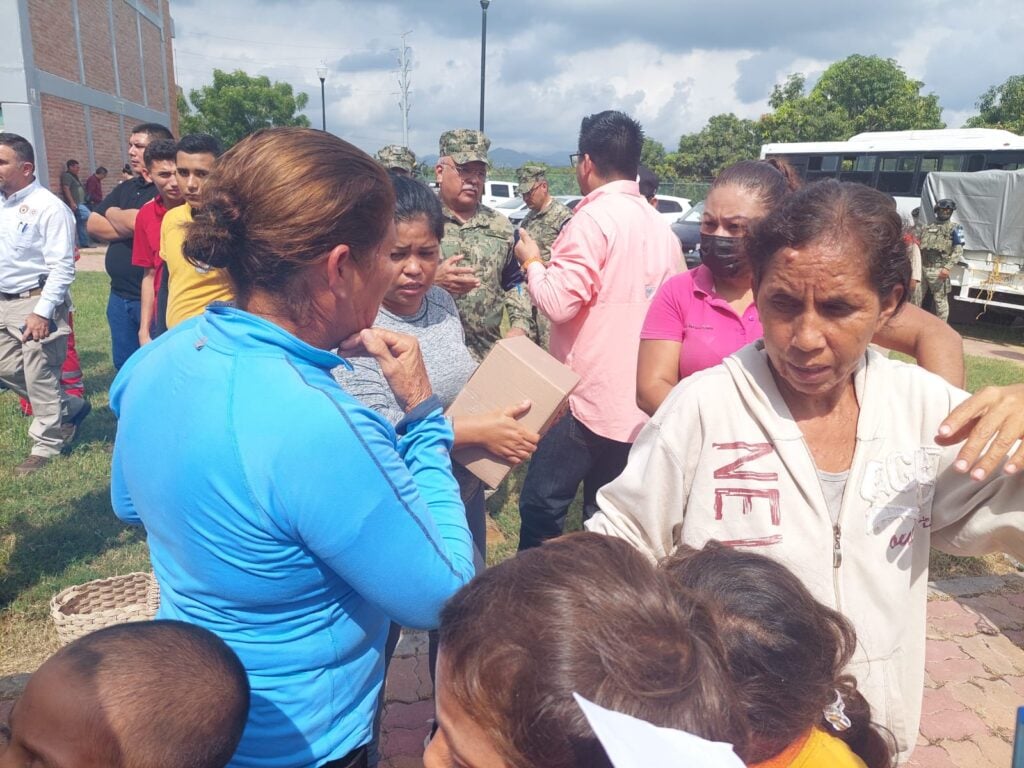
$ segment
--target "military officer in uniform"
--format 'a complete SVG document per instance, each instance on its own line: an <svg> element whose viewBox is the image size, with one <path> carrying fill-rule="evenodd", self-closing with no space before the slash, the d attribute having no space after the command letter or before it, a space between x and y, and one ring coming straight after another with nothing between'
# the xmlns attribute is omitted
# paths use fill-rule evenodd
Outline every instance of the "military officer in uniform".
<svg viewBox="0 0 1024 768"><path fill-rule="evenodd" d="M408 176L414 175L416 166L416 158L414 153L406 147L397 145L386 145L379 150L376 155L376 159L387 171Z"/></svg>
<svg viewBox="0 0 1024 768"><path fill-rule="evenodd" d="M922 261L923 297L931 294L934 314L944 320L948 320L949 309L948 304L949 280L950 270L962 256L963 250L962 230L950 220L956 205L952 199L944 198L937 201L934 208L936 221L921 228L919 234L919 245Z"/></svg>
<svg viewBox="0 0 1024 768"><path fill-rule="evenodd" d="M481 132L470 129L457 129L444 132L439 141L439 157L435 170L445 223L441 247L443 260L436 273L435 282L454 296L462 319L467 345L477 359L481 360L500 337L503 317L507 310L510 326L507 335L527 335L531 329L532 305L521 285L504 291L501 284L502 271L515 260L512 255L513 229L507 219L481 203L488 162L489 139Z"/></svg>
<svg viewBox="0 0 1024 768"><path fill-rule="evenodd" d="M518 192L530 210L521 223L521 228L525 229L538 244L542 260L546 262L550 260L551 246L564 226L572 216L572 211L562 203L551 196L544 166L527 164L517 169ZM533 313L535 328L535 336L544 348L548 347L550 326L548 318L534 308Z"/></svg>

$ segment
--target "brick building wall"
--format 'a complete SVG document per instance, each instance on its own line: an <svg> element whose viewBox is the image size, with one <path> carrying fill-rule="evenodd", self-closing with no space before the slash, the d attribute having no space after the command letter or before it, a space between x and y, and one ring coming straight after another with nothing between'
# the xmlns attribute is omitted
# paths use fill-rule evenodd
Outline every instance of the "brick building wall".
<svg viewBox="0 0 1024 768"><path fill-rule="evenodd" d="M20 24L20 39L17 30L8 32L9 38L21 45L6 45L0 40L0 69L9 73L0 78L0 111L5 129L21 133L34 143L37 156L37 175L42 183L59 194L59 178L69 157L82 162L82 180L101 164L111 171L103 186L106 193L120 181L120 169L127 160L127 140L135 123L156 122L167 125L177 134L176 88L173 75L172 24L168 0L9 0L15 7L10 21ZM23 71L23 83L9 75Z"/></svg>

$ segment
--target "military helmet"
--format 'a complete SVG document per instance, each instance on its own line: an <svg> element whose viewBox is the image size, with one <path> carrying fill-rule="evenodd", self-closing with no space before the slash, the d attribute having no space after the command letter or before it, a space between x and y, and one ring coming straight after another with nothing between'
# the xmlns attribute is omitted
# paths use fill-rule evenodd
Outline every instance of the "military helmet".
<svg viewBox="0 0 1024 768"><path fill-rule="evenodd" d="M946 198L942 198L937 201L934 207L937 212L940 209L946 209L954 211L956 210L956 203L952 199Z"/></svg>

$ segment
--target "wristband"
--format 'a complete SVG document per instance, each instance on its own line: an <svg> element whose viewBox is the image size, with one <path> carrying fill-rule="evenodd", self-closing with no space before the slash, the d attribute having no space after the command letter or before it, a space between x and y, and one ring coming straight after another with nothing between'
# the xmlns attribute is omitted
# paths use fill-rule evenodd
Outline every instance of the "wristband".
<svg viewBox="0 0 1024 768"><path fill-rule="evenodd" d="M536 256L532 256L527 259L521 264L520 268L521 272L526 276L528 268L532 263L539 263L543 265L544 263L542 258Z"/></svg>

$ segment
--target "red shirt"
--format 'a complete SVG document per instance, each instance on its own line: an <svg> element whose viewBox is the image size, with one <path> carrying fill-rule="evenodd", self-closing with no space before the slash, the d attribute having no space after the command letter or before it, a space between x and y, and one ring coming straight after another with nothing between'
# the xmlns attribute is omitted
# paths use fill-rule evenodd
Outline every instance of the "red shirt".
<svg viewBox="0 0 1024 768"><path fill-rule="evenodd" d="M136 218L132 256L132 265L155 270L154 281L154 291L158 292L162 281L163 265L163 260L160 255L160 234L161 224L167 209L164 205L161 197L157 196L140 208Z"/></svg>

